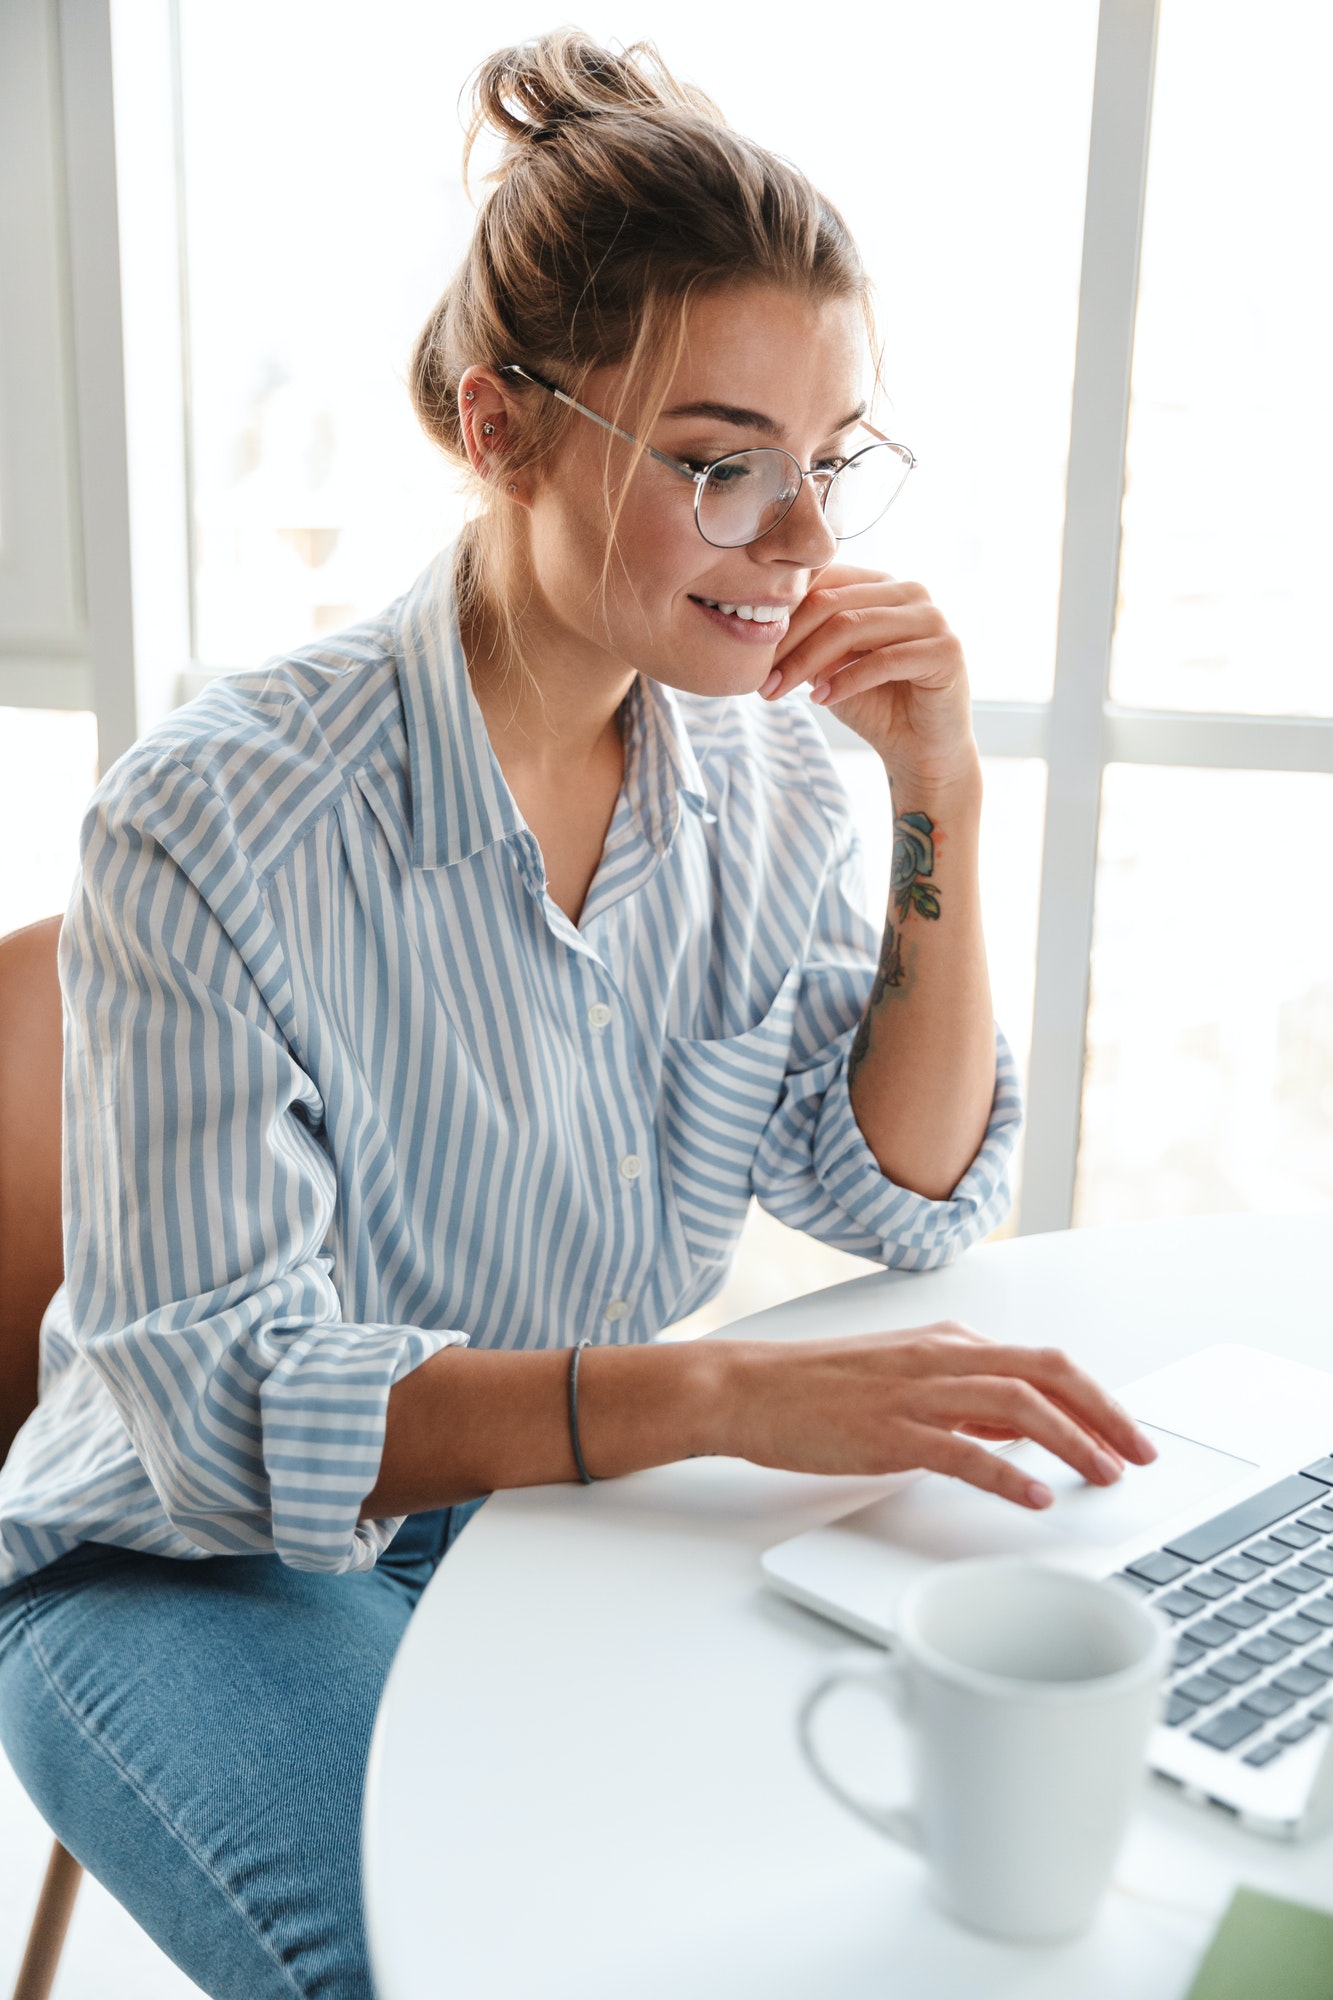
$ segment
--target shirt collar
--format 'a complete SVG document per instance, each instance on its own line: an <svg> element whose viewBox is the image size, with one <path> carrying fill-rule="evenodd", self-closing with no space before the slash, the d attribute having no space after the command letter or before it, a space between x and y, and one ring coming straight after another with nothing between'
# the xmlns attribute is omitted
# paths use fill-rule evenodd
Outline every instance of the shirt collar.
<svg viewBox="0 0 1333 2000"><path fill-rule="evenodd" d="M452 574L453 543L440 550L402 599L397 630L398 667L407 736L412 803L412 850L415 866L449 866L528 829L495 755L469 677L460 636ZM677 794L703 814L707 798L705 783L674 690L639 673L629 692L626 740L626 789L651 843L660 849L669 842L677 820Z"/></svg>

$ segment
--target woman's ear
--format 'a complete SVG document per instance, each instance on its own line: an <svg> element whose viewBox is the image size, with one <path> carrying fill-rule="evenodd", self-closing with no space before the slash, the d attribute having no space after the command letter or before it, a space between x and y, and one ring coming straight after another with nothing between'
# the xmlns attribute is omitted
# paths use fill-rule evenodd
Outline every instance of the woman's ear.
<svg viewBox="0 0 1333 2000"><path fill-rule="evenodd" d="M515 416L504 390L493 373L480 367L468 367L459 383L459 420L463 443L474 471L489 483L503 480L507 492L516 496L520 481L506 477L506 462L512 441Z"/></svg>

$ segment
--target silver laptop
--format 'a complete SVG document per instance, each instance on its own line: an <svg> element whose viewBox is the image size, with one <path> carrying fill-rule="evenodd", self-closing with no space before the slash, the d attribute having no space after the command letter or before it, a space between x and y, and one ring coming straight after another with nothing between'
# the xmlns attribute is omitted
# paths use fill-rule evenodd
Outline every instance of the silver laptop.
<svg viewBox="0 0 1333 2000"><path fill-rule="evenodd" d="M906 1474L870 1505L767 1550L761 1561L767 1582L785 1595L874 1641L889 1639L897 1594L926 1565L979 1554L1020 1553L1113 1578L1157 1607L1176 1629L1176 1654L1162 1719L1153 1736L1150 1757L1159 1778L1260 1832L1294 1839L1333 1822L1333 1375L1241 1346L1215 1345L1115 1392L1159 1448L1152 1466L1128 1468L1113 1488L1095 1488L1032 1442L1000 1447L1054 1489L1055 1504L1038 1515L940 1474Z"/></svg>

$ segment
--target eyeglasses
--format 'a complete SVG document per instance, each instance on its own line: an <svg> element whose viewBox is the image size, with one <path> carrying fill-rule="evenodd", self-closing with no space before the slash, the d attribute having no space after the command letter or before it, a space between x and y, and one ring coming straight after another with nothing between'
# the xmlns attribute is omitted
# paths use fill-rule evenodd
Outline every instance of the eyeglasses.
<svg viewBox="0 0 1333 2000"><path fill-rule="evenodd" d="M643 442L518 363L510 363L500 369L534 384L694 483L694 520L702 537L716 547L739 547L755 542L775 529L791 510L807 478L815 481L826 521L838 542L864 533L882 517L897 496L917 459L907 446L891 441L862 419L877 442L846 458L803 470L792 454L776 446L740 450L706 464L677 459Z"/></svg>

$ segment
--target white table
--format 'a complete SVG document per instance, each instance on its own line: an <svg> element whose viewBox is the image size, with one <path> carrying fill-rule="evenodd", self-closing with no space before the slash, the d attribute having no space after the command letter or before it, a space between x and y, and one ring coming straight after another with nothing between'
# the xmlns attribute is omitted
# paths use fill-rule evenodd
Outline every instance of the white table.
<svg viewBox="0 0 1333 2000"><path fill-rule="evenodd" d="M497 1493L467 1527L424 1594L391 1672L378 1722L367 1789L365 1864L373 1959L382 2000L940 2000L1179 2000L1234 1886L1241 1881L1333 1909L1333 1835L1297 1847L1266 1841L1149 1783L1096 1929L1072 1945L1032 1949L995 1944L953 1926L933 1908L919 1863L835 1806L800 1763L791 1721L801 1692L830 1653L853 1643L835 1627L771 1594L759 1580L760 1550L877 1494L883 1483L778 1473L710 1458L599 1483ZM933 1274L875 1273L737 1323L749 1335L783 1338L960 1319L997 1338L1060 1345L1112 1386L1219 1339L1242 1339L1320 1366L1333 1366L1333 1213L1286 1218L1224 1217L1118 1226L1002 1241ZM891 1793L898 1745L872 1697L851 1692L829 1718L832 1755L874 1745L883 1774L862 1763L859 1776Z"/></svg>

